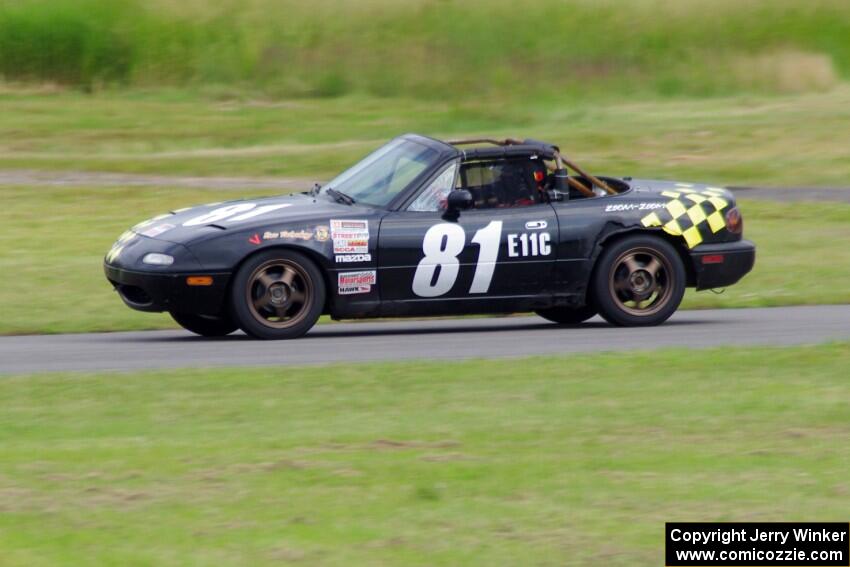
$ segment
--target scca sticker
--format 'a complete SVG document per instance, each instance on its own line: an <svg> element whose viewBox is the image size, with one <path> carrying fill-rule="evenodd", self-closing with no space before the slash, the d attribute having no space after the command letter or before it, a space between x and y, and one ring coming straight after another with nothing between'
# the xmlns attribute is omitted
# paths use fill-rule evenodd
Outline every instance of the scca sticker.
<svg viewBox="0 0 850 567"><path fill-rule="evenodd" d="M368 238L364 239L348 239L341 241L334 240L334 254L361 254L368 253L369 250L368 245Z"/></svg>
<svg viewBox="0 0 850 567"><path fill-rule="evenodd" d="M361 294L370 293L372 286L376 284L376 271L371 270L367 271L351 272L338 273L338 293L341 295Z"/></svg>

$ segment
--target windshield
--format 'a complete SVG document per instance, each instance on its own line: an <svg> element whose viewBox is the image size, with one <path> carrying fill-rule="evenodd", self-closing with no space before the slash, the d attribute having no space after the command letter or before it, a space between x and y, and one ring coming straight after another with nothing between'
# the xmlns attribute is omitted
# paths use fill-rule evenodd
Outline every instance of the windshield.
<svg viewBox="0 0 850 567"><path fill-rule="evenodd" d="M386 206L419 175L435 162L438 156L437 151L415 142L403 139L396 139L383 146L326 184L322 189L323 194L329 188L352 198L355 202L375 206Z"/></svg>

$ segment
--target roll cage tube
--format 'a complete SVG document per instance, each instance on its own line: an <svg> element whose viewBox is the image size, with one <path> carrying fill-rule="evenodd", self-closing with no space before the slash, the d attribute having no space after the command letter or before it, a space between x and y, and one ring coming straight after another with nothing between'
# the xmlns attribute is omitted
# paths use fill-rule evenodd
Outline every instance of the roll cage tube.
<svg viewBox="0 0 850 567"><path fill-rule="evenodd" d="M561 154L559 148L555 146L548 146L548 148L552 152L555 163L555 170L556 176L559 171L566 171L566 167L568 167L584 178L589 179L593 185L600 187L611 196L618 193L603 181L587 172ZM501 140L489 138L474 138L472 139L460 139L447 141L446 143L453 146L477 144L490 144L498 146L511 146L522 145L528 143L512 138L508 138ZM578 180L565 175L564 177L567 183L587 197L596 197L595 193Z"/></svg>

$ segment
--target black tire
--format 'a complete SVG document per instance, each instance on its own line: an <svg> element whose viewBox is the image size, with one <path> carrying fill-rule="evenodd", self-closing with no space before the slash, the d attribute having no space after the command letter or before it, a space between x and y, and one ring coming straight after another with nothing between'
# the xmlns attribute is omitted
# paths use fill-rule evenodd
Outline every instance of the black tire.
<svg viewBox="0 0 850 567"><path fill-rule="evenodd" d="M218 316L219 317L194 314L175 312L170 312L173 319L183 328L193 333L206 337L219 337L228 335L238 329L238 326L228 315Z"/></svg>
<svg viewBox="0 0 850 567"><path fill-rule="evenodd" d="M608 322L621 326L651 326L663 323L677 310L684 294L686 275L682 261L676 249L662 238L650 235L636 235L624 238L605 248L597 261L591 280L591 294L600 313Z"/></svg>
<svg viewBox="0 0 850 567"><path fill-rule="evenodd" d="M596 308L592 305L587 305L580 307L568 307L564 306L545 309L534 312L541 317L550 321L563 325L577 325L595 316L598 312Z"/></svg>
<svg viewBox="0 0 850 567"><path fill-rule="evenodd" d="M231 307L234 319L243 331L255 338L270 340L294 339L304 335L313 327L323 310L326 294L324 278L318 267L306 256L295 251L278 249L263 252L250 257L238 270L232 282L231 291Z"/></svg>

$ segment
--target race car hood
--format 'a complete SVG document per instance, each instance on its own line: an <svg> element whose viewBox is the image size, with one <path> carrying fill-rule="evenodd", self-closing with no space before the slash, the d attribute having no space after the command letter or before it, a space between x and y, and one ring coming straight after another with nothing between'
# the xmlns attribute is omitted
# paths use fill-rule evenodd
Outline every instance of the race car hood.
<svg viewBox="0 0 850 567"><path fill-rule="evenodd" d="M335 202L322 195L314 197L302 194L266 198L212 203L172 211L141 222L130 229L134 234L175 243L183 243L221 235L226 232L244 230L248 231L271 225L278 226L289 223L295 224L314 219L325 219L337 215L351 215L352 206Z"/></svg>

